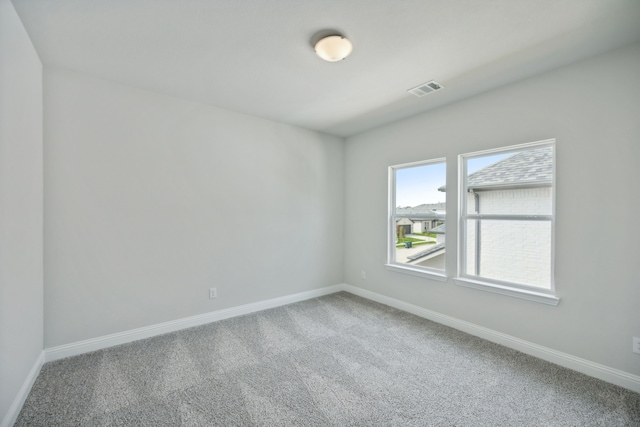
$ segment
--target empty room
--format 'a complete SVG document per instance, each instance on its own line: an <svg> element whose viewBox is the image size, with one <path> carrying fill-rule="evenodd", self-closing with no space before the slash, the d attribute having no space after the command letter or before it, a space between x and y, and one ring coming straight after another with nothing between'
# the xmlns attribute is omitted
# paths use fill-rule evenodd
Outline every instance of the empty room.
<svg viewBox="0 0 640 427"><path fill-rule="evenodd" d="M640 426L640 201L640 0L320 0L316 1L268 0L0 0L0 426Z"/></svg>

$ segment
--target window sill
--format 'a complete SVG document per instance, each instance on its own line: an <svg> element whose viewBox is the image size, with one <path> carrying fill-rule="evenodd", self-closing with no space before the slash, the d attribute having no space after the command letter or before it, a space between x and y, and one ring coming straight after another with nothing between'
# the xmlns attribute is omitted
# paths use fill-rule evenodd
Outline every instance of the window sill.
<svg viewBox="0 0 640 427"><path fill-rule="evenodd" d="M558 297L552 294L522 289L475 280L457 277L453 279L458 285L490 292L492 292L514 297L550 305L557 306L560 300Z"/></svg>
<svg viewBox="0 0 640 427"><path fill-rule="evenodd" d="M403 266L396 264L384 264L387 270L405 274L407 274L439 281L446 282L448 279L447 275L444 272L442 273L433 272L409 266Z"/></svg>

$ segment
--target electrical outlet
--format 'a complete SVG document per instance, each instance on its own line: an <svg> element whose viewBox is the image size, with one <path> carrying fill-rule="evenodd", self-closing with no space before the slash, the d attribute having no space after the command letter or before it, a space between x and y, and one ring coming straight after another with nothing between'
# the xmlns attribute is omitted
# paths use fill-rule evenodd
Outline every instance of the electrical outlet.
<svg viewBox="0 0 640 427"><path fill-rule="evenodd" d="M633 337L633 352L639 354L640 354L640 338L638 337Z"/></svg>
<svg viewBox="0 0 640 427"><path fill-rule="evenodd" d="M215 299L217 296L217 289L215 288L210 288L209 291L209 298L211 299Z"/></svg>
<svg viewBox="0 0 640 427"><path fill-rule="evenodd" d="M361 272L361 278L362 280L366 280L366 273L363 269Z"/></svg>

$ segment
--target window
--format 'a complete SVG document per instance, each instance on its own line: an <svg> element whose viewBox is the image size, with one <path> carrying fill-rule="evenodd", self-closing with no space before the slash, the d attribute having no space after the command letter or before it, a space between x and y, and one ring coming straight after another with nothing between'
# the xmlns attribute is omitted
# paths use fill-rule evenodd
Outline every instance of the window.
<svg viewBox="0 0 640 427"><path fill-rule="evenodd" d="M445 158L393 166L389 168L389 213L388 236L388 261L386 265L390 270L442 280L446 280L445 269L445 234L446 194L443 189L446 182L446 169Z"/></svg>
<svg viewBox="0 0 640 427"><path fill-rule="evenodd" d="M460 196L458 276L457 282L465 285L556 305L559 300L554 294L553 269L555 140L540 142L469 154L459 156L460 180Z"/></svg>

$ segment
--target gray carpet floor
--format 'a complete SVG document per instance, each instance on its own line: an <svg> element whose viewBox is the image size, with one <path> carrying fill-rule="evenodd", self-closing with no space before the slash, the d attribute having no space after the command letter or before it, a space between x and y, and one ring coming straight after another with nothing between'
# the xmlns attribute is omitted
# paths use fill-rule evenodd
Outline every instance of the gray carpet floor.
<svg viewBox="0 0 640 427"><path fill-rule="evenodd" d="M17 426L166 426L640 426L640 395L401 311L343 292L45 364L17 420Z"/></svg>

